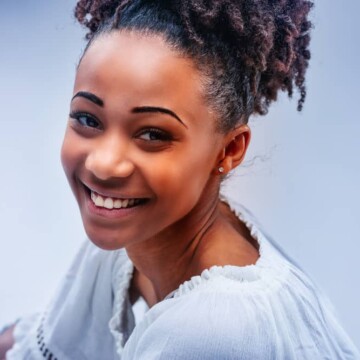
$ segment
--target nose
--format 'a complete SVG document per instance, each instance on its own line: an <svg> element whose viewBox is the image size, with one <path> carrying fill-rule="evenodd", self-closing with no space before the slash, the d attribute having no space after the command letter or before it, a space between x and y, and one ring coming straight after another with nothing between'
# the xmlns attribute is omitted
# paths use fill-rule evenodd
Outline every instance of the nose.
<svg viewBox="0 0 360 360"><path fill-rule="evenodd" d="M109 137L101 139L97 142L89 153L85 161L85 168L94 174L98 179L106 180L115 177L129 177L134 171L134 165L129 157L128 146L125 141L123 141L114 136L110 138Z"/></svg>

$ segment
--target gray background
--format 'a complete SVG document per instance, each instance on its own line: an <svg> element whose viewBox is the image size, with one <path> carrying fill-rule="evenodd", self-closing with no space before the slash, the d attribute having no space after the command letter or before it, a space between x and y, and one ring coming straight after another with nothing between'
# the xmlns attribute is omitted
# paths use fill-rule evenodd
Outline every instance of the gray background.
<svg viewBox="0 0 360 360"><path fill-rule="evenodd" d="M312 46L313 59L308 74L308 97L303 114L296 113L296 101L289 101L284 95L272 108L268 116L252 120L253 137L246 165L239 169L223 189L252 210L266 229L289 254L294 257L325 291L332 301L344 326L359 348L360 342L360 318L358 307L360 303L359 270L359 242L360 166L358 158L360 154L358 107L360 99L358 92L360 55L358 26L356 22L360 9L360 3L356 0L346 2L318 0L312 17L315 25ZM66 123L76 63L85 44L82 38L84 33L71 17L75 1L48 1L0 0L0 167L0 223L1 227L0 248L0 325L17 317L44 307L85 235L78 210L67 183L60 164L60 148Z"/></svg>

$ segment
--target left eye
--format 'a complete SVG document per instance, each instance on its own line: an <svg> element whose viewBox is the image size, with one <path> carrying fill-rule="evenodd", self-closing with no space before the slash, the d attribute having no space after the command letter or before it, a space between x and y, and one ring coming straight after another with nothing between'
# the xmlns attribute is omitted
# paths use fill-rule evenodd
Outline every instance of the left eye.
<svg viewBox="0 0 360 360"><path fill-rule="evenodd" d="M146 141L168 141L172 140L172 136L167 133L159 129L146 129L139 134L138 137L139 138Z"/></svg>
<svg viewBox="0 0 360 360"><path fill-rule="evenodd" d="M88 114L84 113L72 113L71 112L70 117L74 119L81 125L86 127L95 128L99 127L99 124L97 120L92 116Z"/></svg>

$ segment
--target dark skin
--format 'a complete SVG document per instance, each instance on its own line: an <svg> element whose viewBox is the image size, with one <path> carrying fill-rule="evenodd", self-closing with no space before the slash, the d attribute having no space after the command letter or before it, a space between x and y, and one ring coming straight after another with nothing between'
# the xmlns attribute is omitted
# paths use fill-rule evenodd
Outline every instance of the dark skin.
<svg viewBox="0 0 360 360"><path fill-rule="evenodd" d="M78 203L87 235L99 247L110 250L124 247L136 268L130 290L132 301L140 294L151 307L189 278L214 265L228 265L243 266L255 263L260 255L248 232L219 199L220 174L218 169L222 165L225 175L243 161L250 139L250 128L241 124L225 135L216 130L216 116L204 99L201 75L191 59L182 57L168 46L161 36L146 36L136 32L117 31L97 38L92 44L80 62L75 82L71 111L91 114L86 118L70 118L64 139L61 156L63 166L70 185ZM87 206L87 196L84 190L84 184L109 196L123 196L147 198L148 202L133 215L118 219L92 213ZM135 110L143 107L159 107L167 109L167 113ZM150 133L153 128L160 129L167 136ZM82 96L80 92L86 92L95 95L97 99ZM177 117L169 115L170 110Z"/></svg>
<svg viewBox="0 0 360 360"><path fill-rule="evenodd" d="M259 257L258 246L246 227L219 198L220 178L239 165L244 158L250 141L250 128L246 125L240 125L224 135L217 131L217 117L203 98L202 79L192 60L181 56L169 47L161 36L145 36L135 32L116 32L97 38L83 56L76 75L71 111L86 113L86 117L70 116L61 152L61 159L68 180L79 206L85 229L90 240L101 248L110 250L125 248L134 265L134 272L129 291L132 304L141 295L150 308L191 277L214 265L228 265L243 266L254 264ZM133 197L148 198L147 203L130 215L117 219L93 213L89 210L84 184L111 196L119 195ZM13 344L13 327L0 336L0 353L3 358ZM224 169L223 173L218 172L220 165ZM154 128L163 132L153 133Z"/></svg>
<svg viewBox="0 0 360 360"><path fill-rule="evenodd" d="M255 263L259 256L258 247L248 230L219 198L220 174L218 168L222 166L225 174L235 168L242 162L250 141L250 128L246 125L240 125L225 135L216 130L216 117L203 98L201 76L191 60L181 57L168 46L160 36L146 37L137 33L117 32L95 40L84 56L79 66L75 82L71 111L81 111L91 115L81 127L76 119L70 117L61 152L62 163L72 190L78 202L85 229L91 241L103 249L125 248L134 265L134 272L129 291L131 302L142 296L150 308L191 277L214 265L228 265L243 266ZM87 207L83 182L112 194L130 194L134 197L145 197L150 200L135 215L116 220L90 213ZM0 353L2 357L13 345L13 327L0 336ZM174 112L178 118L163 112L133 111L140 106L160 107ZM153 127L172 135L171 141L149 131ZM81 90L97 96L81 96Z"/></svg>
<svg viewBox="0 0 360 360"><path fill-rule="evenodd" d="M256 259L256 254L253 259L248 251L248 246L247 242L253 246L254 248L258 250L258 245L255 240L251 236L247 227L235 217L226 203L220 203L219 206L224 216L228 219L230 224L237 233L232 241L238 245L240 253L231 254L230 257L225 256L222 262L219 260L223 253L218 253L216 257L214 257L216 264L223 264L223 265L239 263L239 259L243 259L243 265L238 266L243 266L247 265ZM151 307L157 303L157 298L156 293L152 285L151 280L134 268L133 276L131 281L129 291L130 301L133 305L141 295L143 297L149 307ZM208 268L214 264L210 261L208 266L203 265L204 269ZM244 249L240 249L239 234ZM191 276L200 274L202 270L195 272ZM227 260L231 257L234 260L230 262ZM222 251L221 246L218 250Z"/></svg>

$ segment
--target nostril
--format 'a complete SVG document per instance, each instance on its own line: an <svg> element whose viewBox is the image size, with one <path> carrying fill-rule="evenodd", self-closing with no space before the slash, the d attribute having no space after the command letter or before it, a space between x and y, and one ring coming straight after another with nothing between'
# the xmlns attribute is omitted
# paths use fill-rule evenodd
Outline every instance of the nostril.
<svg viewBox="0 0 360 360"><path fill-rule="evenodd" d="M131 176L135 169L134 163L128 159L123 159L118 156L114 157L114 155L106 156L99 156L102 154L98 153L89 155L85 161L85 166L86 170L90 172L99 179L105 181L111 178L123 178Z"/></svg>

